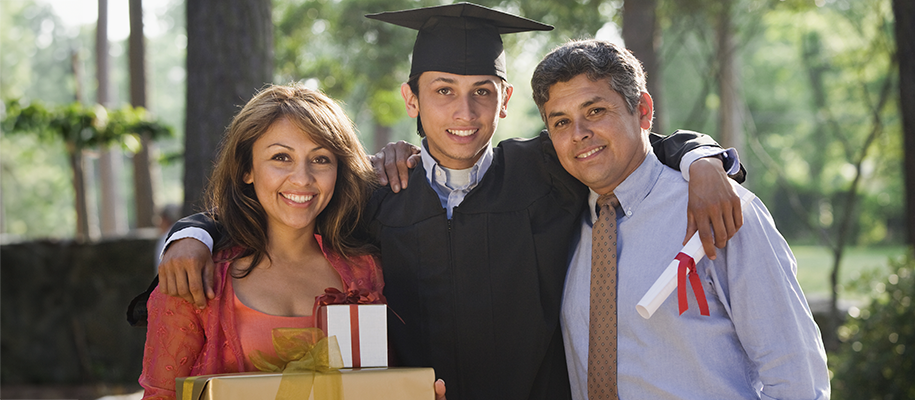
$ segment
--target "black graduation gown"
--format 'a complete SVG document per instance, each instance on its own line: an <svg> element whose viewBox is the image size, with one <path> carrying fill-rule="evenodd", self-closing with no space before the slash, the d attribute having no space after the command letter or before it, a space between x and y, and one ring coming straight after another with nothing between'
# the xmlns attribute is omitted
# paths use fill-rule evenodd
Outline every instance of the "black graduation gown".
<svg viewBox="0 0 915 400"><path fill-rule="evenodd" d="M568 399L569 385L559 325L559 316L570 238L577 225L588 189L563 170L546 135L535 139L503 141L495 150L492 164L479 183L454 210L450 222L438 196L426 181L423 166L411 170L409 187L396 195L388 188L377 189L365 213L370 235L381 250L386 295L390 308L400 316L389 318L389 341L401 365L435 367L437 376L446 381L448 399Z"/></svg>

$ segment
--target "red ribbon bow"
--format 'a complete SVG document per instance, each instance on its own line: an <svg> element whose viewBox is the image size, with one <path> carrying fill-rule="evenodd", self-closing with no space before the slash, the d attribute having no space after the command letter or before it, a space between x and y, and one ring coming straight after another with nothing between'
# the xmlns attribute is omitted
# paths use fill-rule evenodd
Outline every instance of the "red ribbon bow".
<svg viewBox="0 0 915 400"><path fill-rule="evenodd" d="M679 312L681 316L688 308L686 281L688 276L698 303L701 315L710 316L707 300L700 279L696 270L695 260L687 254L680 252L674 259L679 260L678 275L678 288Z"/></svg>
<svg viewBox="0 0 915 400"><path fill-rule="evenodd" d="M360 289L355 286L355 283L351 283L349 288L347 288L346 292L342 292L338 289L331 287L325 289L325 293L317 297L316 302L316 307L324 305L349 304L385 304L385 297L377 291L372 291L364 288Z"/></svg>

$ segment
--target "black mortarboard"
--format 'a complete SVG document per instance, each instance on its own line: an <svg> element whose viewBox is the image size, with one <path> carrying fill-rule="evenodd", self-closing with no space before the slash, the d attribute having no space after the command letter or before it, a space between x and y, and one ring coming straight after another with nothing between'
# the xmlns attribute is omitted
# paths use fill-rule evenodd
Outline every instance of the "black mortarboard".
<svg viewBox="0 0 915 400"><path fill-rule="evenodd" d="M528 19L471 3L461 2L456 4L371 14L365 17L379 20L419 31L414 45L410 77L415 76L426 71L437 71L465 75L494 75L506 80L505 58L500 34L540 30L545 31L553 30L552 26Z"/></svg>

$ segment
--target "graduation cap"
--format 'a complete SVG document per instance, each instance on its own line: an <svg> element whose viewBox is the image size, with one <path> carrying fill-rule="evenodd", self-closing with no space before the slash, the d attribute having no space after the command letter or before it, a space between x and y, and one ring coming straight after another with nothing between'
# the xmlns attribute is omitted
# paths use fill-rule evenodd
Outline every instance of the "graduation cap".
<svg viewBox="0 0 915 400"><path fill-rule="evenodd" d="M506 80L505 58L500 34L534 31L549 31L554 27L539 22L471 3L461 2L456 4L370 14L366 17L417 30L419 31L414 45L410 77L415 76L427 71L437 71L465 75L494 75Z"/></svg>

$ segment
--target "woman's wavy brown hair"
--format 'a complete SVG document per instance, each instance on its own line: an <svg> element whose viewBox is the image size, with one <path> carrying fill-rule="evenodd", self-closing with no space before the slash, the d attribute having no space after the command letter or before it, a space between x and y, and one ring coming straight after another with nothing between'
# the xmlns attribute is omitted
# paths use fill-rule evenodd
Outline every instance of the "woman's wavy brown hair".
<svg viewBox="0 0 915 400"><path fill-rule="evenodd" d="M245 248L235 259L253 255L251 266L242 272L241 278L249 273L267 253L267 215L256 197L253 185L244 183L244 177L252 168L254 143L276 122L285 118L297 127L314 142L330 150L338 159L337 176L333 195L326 207L316 218L316 232L322 235L323 245L346 257L370 252L372 248L351 238L353 231L359 222L365 205L377 180L361 143L356 135L353 123L336 102L321 92L309 89L300 84L267 86L254 96L234 118L222 142L218 158L207 188L206 207L227 232L215 247L216 251L237 245Z"/></svg>

